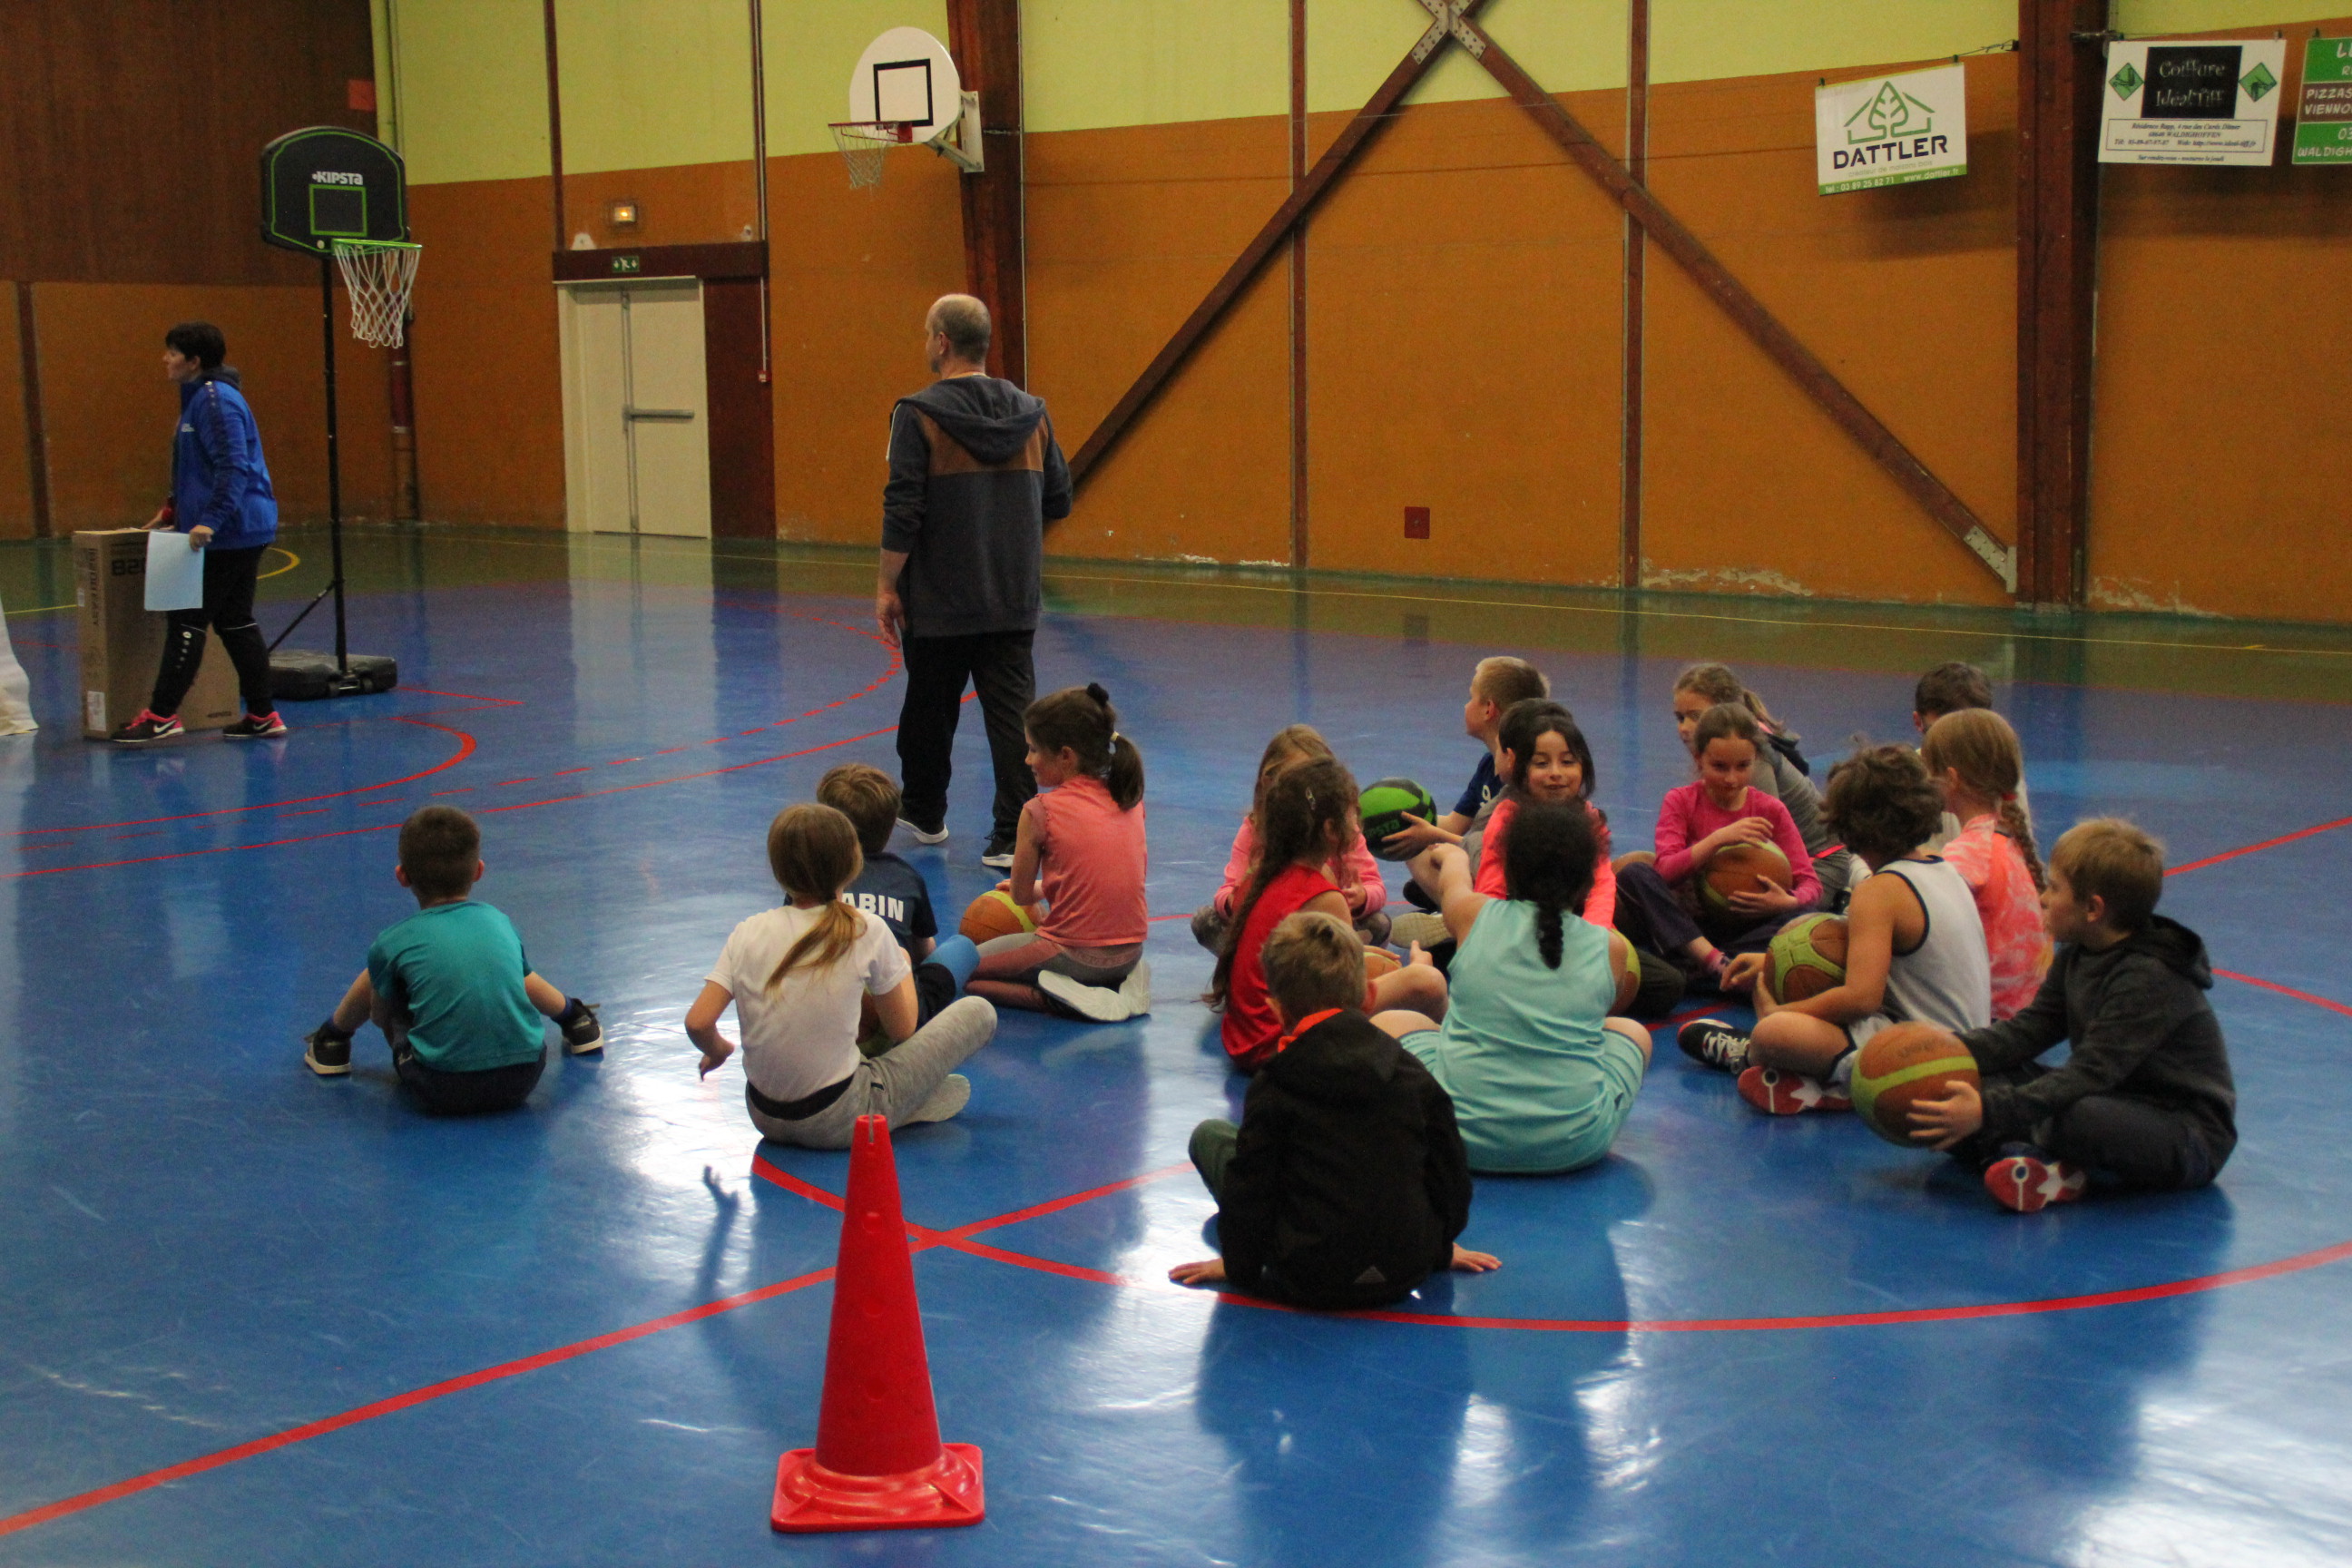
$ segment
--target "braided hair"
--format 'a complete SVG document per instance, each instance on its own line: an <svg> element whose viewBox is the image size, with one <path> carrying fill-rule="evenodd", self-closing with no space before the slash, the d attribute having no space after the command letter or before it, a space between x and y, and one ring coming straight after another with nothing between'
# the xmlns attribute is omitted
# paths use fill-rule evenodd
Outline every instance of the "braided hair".
<svg viewBox="0 0 2352 1568"><path fill-rule="evenodd" d="M1537 905L1538 952L1548 968L1558 969L1562 958L1565 914L1581 908L1594 882L1598 844L1589 812L1580 804L1528 801L1518 807L1503 848L1507 898Z"/></svg>
<svg viewBox="0 0 2352 1568"><path fill-rule="evenodd" d="M1259 815L1256 864L1247 886L1234 903L1207 999L1212 1005L1222 1005L1226 1000L1244 933L1255 908L1273 881L1290 865L1320 862L1334 844L1344 843L1357 814L1358 788L1350 772L1334 757L1303 759L1282 771L1266 789Z"/></svg>

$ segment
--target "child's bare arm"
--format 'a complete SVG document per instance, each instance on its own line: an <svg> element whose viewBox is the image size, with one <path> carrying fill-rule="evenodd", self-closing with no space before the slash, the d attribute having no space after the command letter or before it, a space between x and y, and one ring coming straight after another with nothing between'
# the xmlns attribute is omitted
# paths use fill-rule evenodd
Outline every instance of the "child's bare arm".
<svg viewBox="0 0 2352 1568"><path fill-rule="evenodd" d="M1465 941L1488 898L1475 889L1474 874L1466 851L1458 847L1448 846L1433 852L1431 864L1437 877L1440 909L1449 933L1458 942Z"/></svg>
<svg viewBox="0 0 2352 1568"><path fill-rule="evenodd" d="M1036 816L1025 809L1019 818L1014 858L1005 886L1016 903L1025 907L1036 901L1039 896L1036 879L1042 855L1036 840Z"/></svg>
<svg viewBox="0 0 2352 1568"><path fill-rule="evenodd" d="M911 975L905 975L890 991L872 996L875 1012L886 1033L894 1043L902 1043L915 1032L919 1017L919 1008Z"/></svg>
<svg viewBox="0 0 2352 1568"><path fill-rule="evenodd" d="M706 1077L712 1070L725 1062L737 1049L736 1044L719 1032L717 1026L727 1006L733 1001L731 992L713 982L707 981L684 1020L688 1036L701 1051L699 1076Z"/></svg>
<svg viewBox="0 0 2352 1568"><path fill-rule="evenodd" d="M1169 1277L1172 1282L1187 1286L1199 1286L1224 1282L1227 1278L1223 1258L1219 1257L1179 1265L1171 1269Z"/></svg>

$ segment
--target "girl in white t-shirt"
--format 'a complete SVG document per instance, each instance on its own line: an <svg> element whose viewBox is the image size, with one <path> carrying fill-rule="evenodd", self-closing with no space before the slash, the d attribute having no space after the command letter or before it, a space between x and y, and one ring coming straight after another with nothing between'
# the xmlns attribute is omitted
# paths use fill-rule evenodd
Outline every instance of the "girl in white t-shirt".
<svg viewBox="0 0 2352 1568"><path fill-rule="evenodd" d="M747 1101L752 1124L769 1140L817 1148L846 1148L858 1116L883 1114L893 1127L952 1118L970 1100L970 1083L951 1070L992 1039L997 1018L988 1000L961 998L917 1030L918 1004L908 960L883 921L841 899L864 867L856 833L847 817L831 806L802 804L780 812L768 831L768 861L789 902L740 921L685 1019L705 1077L738 1049L717 1026L730 1001L736 1010L744 1058ZM871 995L882 1026L896 1044L880 1057L863 1058L857 1047L860 994Z"/></svg>

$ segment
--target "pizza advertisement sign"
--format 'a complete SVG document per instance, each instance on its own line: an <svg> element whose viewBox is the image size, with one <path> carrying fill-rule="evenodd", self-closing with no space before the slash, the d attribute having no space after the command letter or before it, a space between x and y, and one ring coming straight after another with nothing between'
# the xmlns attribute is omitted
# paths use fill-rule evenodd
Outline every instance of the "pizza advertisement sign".
<svg viewBox="0 0 2352 1568"><path fill-rule="evenodd" d="M2274 161L2285 65L2284 39L2253 41L2177 40L2116 40L2108 45L2102 98L2099 161L2107 163L2267 166Z"/></svg>
<svg viewBox="0 0 2352 1568"><path fill-rule="evenodd" d="M2352 164L2352 37L2313 38L2306 44L2303 80L2292 159L2295 164Z"/></svg>

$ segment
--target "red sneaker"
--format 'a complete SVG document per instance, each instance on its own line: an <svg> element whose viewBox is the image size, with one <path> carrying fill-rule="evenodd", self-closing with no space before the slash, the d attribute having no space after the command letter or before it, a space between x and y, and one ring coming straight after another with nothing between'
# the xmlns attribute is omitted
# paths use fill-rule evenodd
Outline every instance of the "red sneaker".
<svg viewBox="0 0 2352 1568"><path fill-rule="evenodd" d="M1789 1116L1812 1111L1843 1111L1852 1110L1851 1098L1822 1080L1789 1070L1753 1065L1741 1073L1738 1085L1740 1097L1760 1111L1776 1116Z"/></svg>
<svg viewBox="0 0 2352 1568"><path fill-rule="evenodd" d="M2003 1154L1985 1170L1983 1181L1990 1194L2005 1207L2021 1214L2035 1213L2053 1204L2078 1201L2087 1190L2087 1173L2038 1151Z"/></svg>

